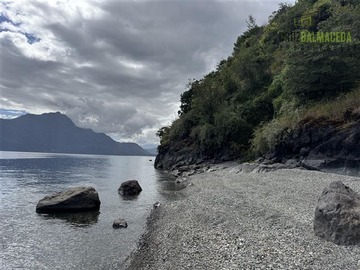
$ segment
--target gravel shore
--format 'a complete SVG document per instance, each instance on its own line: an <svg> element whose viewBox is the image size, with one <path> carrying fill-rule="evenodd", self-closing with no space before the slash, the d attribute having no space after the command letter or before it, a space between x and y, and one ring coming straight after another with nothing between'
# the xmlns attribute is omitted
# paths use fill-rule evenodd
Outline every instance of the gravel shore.
<svg viewBox="0 0 360 270"><path fill-rule="evenodd" d="M188 178L189 186L180 192L182 199L162 205L154 210L149 218L147 232L140 241L139 248L127 261L126 269L171 269L175 270L184 269L329 269L360 269L360 246L338 246L315 236L313 232L313 220L315 207L319 196L325 186L336 180L342 181L356 191L360 192L360 178L341 175L294 169L286 169L269 172L242 172L239 165L233 164L217 166L214 171L194 175Z"/></svg>

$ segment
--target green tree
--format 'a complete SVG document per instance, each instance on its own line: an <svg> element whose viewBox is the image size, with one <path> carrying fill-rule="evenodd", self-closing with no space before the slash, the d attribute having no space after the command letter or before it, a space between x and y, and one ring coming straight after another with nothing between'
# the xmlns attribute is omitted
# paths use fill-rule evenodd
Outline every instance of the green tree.
<svg viewBox="0 0 360 270"><path fill-rule="evenodd" d="M162 149L182 150L186 144L186 149L197 149L209 157L214 157L222 151L230 152L234 156L240 156L249 150L251 140L254 148L263 153L289 125L299 118L299 113L316 104L333 100L343 93L352 91L360 81L360 52L359 48L360 30L360 0L300 0L294 5L280 4L279 10L272 14L266 26L257 26L254 17L250 16L246 22L248 26L247 30L237 39L231 56L219 63L215 71L211 72L199 80L190 81L186 90L180 97L179 118L168 127L160 129L158 133L161 139ZM301 44L295 38L287 37L292 33L306 31L351 32L353 42L346 44ZM312 16L312 25L298 25L299 20Z"/></svg>

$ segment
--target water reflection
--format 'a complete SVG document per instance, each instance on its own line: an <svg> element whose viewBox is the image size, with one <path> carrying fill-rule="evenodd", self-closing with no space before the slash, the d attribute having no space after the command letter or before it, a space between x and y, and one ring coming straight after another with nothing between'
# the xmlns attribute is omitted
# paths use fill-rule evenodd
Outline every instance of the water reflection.
<svg viewBox="0 0 360 270"><path fill-rule="evenodd" d="M183 189L186 188L187 184L188 184L186 181L178 183L176 183L176 180L177 178L173 176L166 173L160 171L156 171L156 175L161 187L160 186L161 190L172 191L178 191Z"/></svg>
<svg viewBox="0 0 360 270"><path fill-rule="evenodd" d="M109 165L109 161L107 157L89 158L65 157L57 157L55 158L18 159L0 159L1 176L5 178L10 177L16 180L20 180L21 185L30 186L56 183L57 184L65 184L88 180L92 178L102 178L107 177L104 173Z"/></svg>
<svg viewBox="0 0 360 270"><path fill-rule="evenodd" d="M120 264L136 246L137 241L145 229L146 220L155 202L165 203L182 197L183 192L177 191L183 187L175 183L175 178L154 169L153 163L148 161L149 157L91 156L53 156L46 158L39 154L36 159L26 159L27 155L19 154L18 159L0 159L0 216L4 218L0 224L0 269L18 269L22 268L41 269L51 269L55 266L59 269L84 269L88 270L107 269L121 269ZM35 209L37 201L47 195L72 187L85 185L94 186L98 192L101 202L101 215L97 212L74 213L68 214L36 214ZM143 191L139 196L126 200L120 197L117 191L122 179L138 179ZM125 233L113 231L111 224L118 217L124 218L131 225Z"/></svg>
<svg viewBox="0 0 360 270"><path fill-rule="evenodd" d="M100 212L98 211L86 211L88 212L70 213L64 213L44 214L37 214L39 215L46 220L55 219L60 219L65 221L71 225L78 227L87 227L91 225L96 224L98 221L99 216Z"/></svg>
<svg viewBox="0 0 360 270"><path fill-rule="evenodd" d="M188 182L186 182L176 183L176 177L164 172L156 170L155 172L157 180L157 187L159 194L161 194L165 199L170 201L173 200L182 198L185 196L180 192L176 192L182 190L186 188L188 184Z"/></svg>
<svg viewBox="0 0 360 270"><path fill-rule="evenodd" d="M132 196L128 195L123 195L119 193L119 196L123 199L121 200L128 201L137 201L139 196L141 195L141 193L137 195L130 195Z"/></svg>

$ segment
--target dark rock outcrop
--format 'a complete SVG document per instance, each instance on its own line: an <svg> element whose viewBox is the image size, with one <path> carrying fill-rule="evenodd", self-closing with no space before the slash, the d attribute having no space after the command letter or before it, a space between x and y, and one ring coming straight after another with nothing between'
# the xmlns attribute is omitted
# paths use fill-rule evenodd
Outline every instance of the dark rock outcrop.
<svg viewBox="0 0 360 270"><path fill-rule="evenodd" d="M123 182L120 186L118 190L119 194L123 195L124 196L134 196L139 194L142 190L142 189L137 180L128 180L130 181Z"/></svg>
<svg viewBox="0 0 360 270"><path fill-rule="evenodd" d="M272 147L270 151L263 156L260 163L267 166L274 167L270 164L281 163L291 167L301 167L306 169L335 172L345 174L360 176L360 114L351 112L346 118L333 120L323 117L302 120L294 129L283 130ZM191 170L191 166L202 164L213 164L243 158L239 153L233 153L226 148L216 153L205 153L195 147L191 141L185 139L169 145L162 145L158 147L159 151L154 164L155 168L170 171L176 176L184 176L182 168L187 167L187 173Z"/></svg>
<svg viewBox="0 0 360 270"><path fill-rule="evenodd" d="M120 218L114 221L112 226L116 229L117 228L127 228L128 226L127 222L123 219Z"/></svg>
<svg viewBox="0 0 360 270"><path fill-rule="evenodd" d="M154 165L156 169L161 169L171 171L178 169L180 171L185 171L180 168L187 168L186 171L189 171L188 167L191 165L205 164L206 163L213 164L233 160L239 158L239 152L233 152L226 148L223 148L222 150L212 153L206 153L195 147L191 139L186 139L177 143L169 145L162 145L158 147L158 154L156 157Z"/></svg>
<svg viewBox="0 0 360 270"><path fill-rule="evenodd" d="M98 210L100 207L100 202L98 194L93 187L76 187L74 188L70 188L64 191L56 193L52 195L45 197L39 201L36 207L36 211L39 213L47 213L70 212L77 212L94 210Z"/></svg>
<svg viewBox="0 0 360 270"><path fill-rule="evenodd" d="M298 125L298 127L290 131L284 131L271 151L265 155L265 160L270 160L275 163L283 163L290 159L297 160L302 167L309 169L326 171L333 170L342 170L342 173L351 174L359 174L360 162L360 121L345 123L342 121L331 121L327 119L317 119L309 121L304 121Z"/></svg>
<svg viewBox="0 0 360 270"><path fill-rule="evenodd" d="M332 182L332 183L324 189L319 199L315 212L314 227L314 231L316 235L327 240L335 243L339 245L349 245L360 244L360 195L339 181Z"/></svg>
<svg viewBox="0 0 360 270"><path fill-rule="evenodd" d="M193 149L186 147L179 149L174 148L176 147L160 147L158 155L156 157L154 165L156 169L173 170L179 167L186 166L193 164L197 164L203 162L208 159L199 152Z"/></svg>

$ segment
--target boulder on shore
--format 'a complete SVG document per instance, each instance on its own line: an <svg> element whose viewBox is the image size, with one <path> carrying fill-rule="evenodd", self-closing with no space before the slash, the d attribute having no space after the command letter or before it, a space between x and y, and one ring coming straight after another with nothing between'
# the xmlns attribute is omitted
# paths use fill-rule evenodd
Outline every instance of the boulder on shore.
<svg viewBox="0 0 360 270"><path fill-rule="evenodd" d="M120 218L116 220L113 223L113 228L127 228L128 226L127 222L123 219Z"/></svg>
<svg viewBox="0 0 360 270"><path fill-rule="evenodd" d="M334 181L329 186L324 189L320 197L315 211L314 228L315 235L339 245L355 245L360 244L360 195L355 192L350 188L346 186L340 181Z"/></svg>
<svg viewBox="0 0 360 270"><path fill-rule="evenodd" d="M36 207L36 212L43 213L71 212L77 212L94 210L98 210L100 207L100 202L98 194L96 190L92 187L74 187L45 197L39 201Z"/></svg>
<svg viewBox="0 0 360 270"><path fill-rule="evenodd" d="M128 180L130 181L123 182L119 188L118 191L119 194L126 196L134 196L139 194L142 190L142 189L137 180Z"/></svg>

